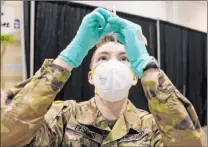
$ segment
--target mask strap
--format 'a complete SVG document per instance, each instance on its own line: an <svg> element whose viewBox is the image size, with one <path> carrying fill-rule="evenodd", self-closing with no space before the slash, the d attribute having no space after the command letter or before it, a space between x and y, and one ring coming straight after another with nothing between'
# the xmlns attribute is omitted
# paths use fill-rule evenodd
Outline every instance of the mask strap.
<svg viewBox="0 0 208 147"><path fill-rule="evenodd" d="M96 87L94 91L95 95L99 94L98 93L98 89Z"/></svg>
<svg viewBox="0 0 208 147"><path fill-rule="evenodd" d="M98 95L98 89L96 87L94 90L95 95ZM95 75L95 71L93 70L88 73L94 75Z"/></svg>
<svg viewBox="0 0 208 147"><path fill-rule="evenodd" d="M129 89L126 95L127 99L129 95L129 94Z"/></svg>
<svg viewBox="0 0 208 147"><path fill-rule="evenodd" d="M93 70L89 72L90 74L95 75L95 71Z"/></svg>

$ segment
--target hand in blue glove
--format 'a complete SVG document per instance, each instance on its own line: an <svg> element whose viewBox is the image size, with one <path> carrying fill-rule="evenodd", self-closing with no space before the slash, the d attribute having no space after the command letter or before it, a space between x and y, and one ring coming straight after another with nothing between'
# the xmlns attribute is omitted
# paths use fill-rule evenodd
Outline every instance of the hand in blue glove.
<svg viewBox="0 0 208 147"><path fill-rule="evenodd" d="M140 26L134 23L127 20L121 18L117 16L113 16L115 17L111 17L108 19L108 23L105 31L109 32L113 32L117 33L118 37L119 40L124 44L127 54L128 57L131 64L132 69L136 76L137 76L140 78L142 77L143 71L149 63L153 61L154 63L154 58L149 55L145 46L145 42L143 41L142 34L142 30Z"/></svg>
<svg viewBox="0 0 208 147"><path fill-rule="evenodd" d="M88 52L98 41L101 37L108 33L107 31L104 31L107 23L107 19L108 19L114 14L109 11L101 8L97 8L92 12L85 16L74 39L72 41L60 54L58 57L64 60L65 62L73 67L78 67L81 63Z"/></svg>

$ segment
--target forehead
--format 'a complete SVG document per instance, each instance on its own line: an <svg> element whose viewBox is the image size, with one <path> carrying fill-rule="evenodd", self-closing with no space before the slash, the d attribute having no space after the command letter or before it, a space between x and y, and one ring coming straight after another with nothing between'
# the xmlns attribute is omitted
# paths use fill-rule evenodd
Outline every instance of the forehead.
<svg viewBox="0 0 208 147"><path fill-rule="evenodd" d="M125 49L124 45L121 44L116 42L110 42L106 43L102 45L98 48L97 49L94 54L93 56L99 56L97 55L104 53L102 52L107 52L111 54L118 54L122 52L122 53L125 52L126 52Z"/></svg>
<svg viewBox="0 0 208 147"><path fill-rule="evenodd" d="M93 55L91 59L90 65L90 69L92 69L94 65L96 60L102 55L108 53L108 55L116 55L116 56L120 54L126 53L124 45L121 44L116 42L110 42L106 43L97 48Z"/></svg>

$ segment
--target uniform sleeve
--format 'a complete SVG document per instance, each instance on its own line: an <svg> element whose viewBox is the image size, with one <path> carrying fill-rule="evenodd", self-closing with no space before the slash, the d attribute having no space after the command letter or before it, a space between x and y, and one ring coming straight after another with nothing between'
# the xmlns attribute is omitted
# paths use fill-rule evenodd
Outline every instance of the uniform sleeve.
<svg viewBox="0 0 208 147"><path fill-rule="evenodd" d="M23 89L25 85L31 81L33 77L32 77L28 79L15 85L15 86L11 88L7 91L5 90L1 90L1 109L2 109L11 103L12 100L17 94L18 93Z"/></svg>
<svg viewBox="0 0 208 147"><path fill-rule="evenodd" d="M38 130L33 139L27 146L33 146L37 147L44 146L52 146L57 147L62 145L69 146L70 146L70 141L69 141L62 136L66 135L65 131L66 129L67 123L72 115L74 110L75 112L76 102L72 100L69 101L55 101L52 105L51 107L46 114L44 118L44 122L42 127Z"/></svg>
<svg viewBox="0 0 208 147"><path fill-rule="evenodd" d="M34 138L36 133L43 127L47 127L44 122L44 115L46 114L55 98L58 93L63 87L65 83L68 79L70 75L69 71L59 66L52 63L52 60L46 60L38 72L22 87L25 87L15 91L17 92L12 101L8 106L1 109L1 146L22 146L30 143Z"/></svg>
<svg viewBox="0 0 208 147"><path fill-rule="evenodd" d="M205 135L201 127L196 113L194 108L190 102L178 91L165 74L162 70L156 69L150 69L145 71L141 80L142 85L146 96L148 100L149 108L151 112L154 117L156 124L153 129L155 132L152 139L154 146L162 146L162 142L164 146L206 146Z"/></svg>

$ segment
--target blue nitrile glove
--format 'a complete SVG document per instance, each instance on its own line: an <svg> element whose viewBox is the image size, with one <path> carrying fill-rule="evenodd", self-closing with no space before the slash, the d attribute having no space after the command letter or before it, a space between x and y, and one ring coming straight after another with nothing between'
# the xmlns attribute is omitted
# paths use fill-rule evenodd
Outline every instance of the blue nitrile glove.
<svg viewBox="0 0 208 147"><path fill-rule="evenodd" d="M117 33L118 37L119 40L124 44L127 54L128 57L131 64L131 67L135 75L141 78L143 71L150 62L155 62L155 59L148 54L144 41L142 39L142 31L141 26L127 20L121 18L117 16L113 16L115 17L111 17L108 19L108 23L105 31L109 32L113 32Z"/></svg>
<svg viewBox="0 0 208 147"><path fill-rule="evenodd" d="M81 63L88 52L98 41L98 40L108 32L104 31L105 28L107 23L107 19L108 19L114 14L109 11L102 8L98 8L84 17L77 33L75 37L69 45L62 51L58 57L64 60L65 62L74 67L78 67Z"/></svg>

